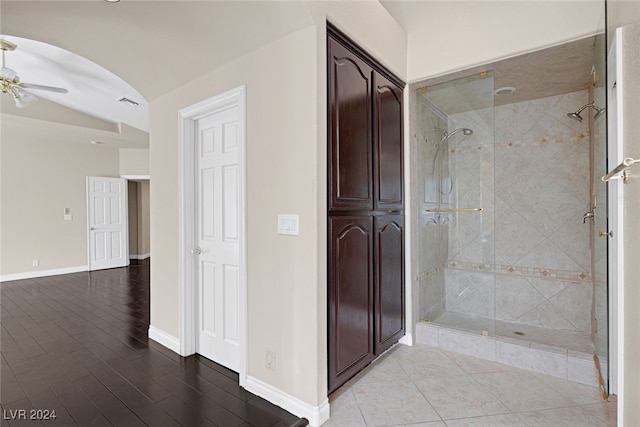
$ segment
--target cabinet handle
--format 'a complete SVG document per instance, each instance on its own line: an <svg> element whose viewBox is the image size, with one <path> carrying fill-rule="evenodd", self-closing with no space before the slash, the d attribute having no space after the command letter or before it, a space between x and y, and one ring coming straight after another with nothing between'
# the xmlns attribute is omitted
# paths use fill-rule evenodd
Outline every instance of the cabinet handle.
<svg viewBox="0 0 640 427"><path fill-rule="evenodd" d="M386 211L388 212L386 213L397 213L401 211L398 209L391 209Z"/></svg>

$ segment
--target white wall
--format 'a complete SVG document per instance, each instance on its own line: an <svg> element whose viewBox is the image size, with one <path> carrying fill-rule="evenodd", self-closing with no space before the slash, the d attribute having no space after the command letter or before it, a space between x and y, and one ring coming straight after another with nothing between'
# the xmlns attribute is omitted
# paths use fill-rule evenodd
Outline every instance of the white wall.
<svg viewBox="0 0 640 427"><path fill-rule="evenodd" d="M439 75L554 45L604 31L604 2L598 1L429 1L419 3L413 16L402 17L408 21L408 80L413 81Z"/></svg>
<svg viewBox="0 0 640 427"><path fill-rule="evenodd" d="M623 408L623 416L618 419L619 425L640 425L640 408L637 403L640 399L640 338L636 330L640 322L640 288L637 281L640 276L640 265L638 261L640 254L640 221L637 216L640 209L640 181L632 178L624 188L623 212L625 225L624 272L625 281L624 286L625 301L624 306L624 363L625 375L623 398L618 404ZM636 40L631 44L625 44L623 69L625 70L625 79L624 110L625 114L624 127L625 142L623 150L626 157L640 158L640 123L637 119L640 115L640 2L610 0L607 7L608 20L607 24L609 36L616 28L634 24L624 29L626 40ZM637 165L631 171L632 175L638 175Z"/></svg>
<svg viewBox="0 0 640 427"><path fill-rule="evenodd" d="M51 138L21 137L3 127L1 142L1 188L0 192L1 214L0 222L1 236L1 261L0 272L3 276L24 273L30 274L50 270L86 267L87 261L86 177L90 175L109 176L118 176L118 149L91 145L87 143L63 142ZM72 221L63 221L64 208L69 208L73 217ZM32 267L32 259L39 259L39 267Z"/></svg>

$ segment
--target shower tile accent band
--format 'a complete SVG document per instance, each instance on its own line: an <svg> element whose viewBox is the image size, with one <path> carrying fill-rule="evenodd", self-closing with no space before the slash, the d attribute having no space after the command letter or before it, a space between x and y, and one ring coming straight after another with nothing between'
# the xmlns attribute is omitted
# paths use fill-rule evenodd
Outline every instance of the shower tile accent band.
<svg viewBox="0 0 640 427"><path fill-rule="evenodd" d="M452 261L446 264L448 268L464 270L468 270L486 272L503 273L533 277L550 278L554 278L588 282L592 280L591 276L588 272L578 271L571 271L532 267L527 267L511 265L490 264L467 262Z"/></svg>

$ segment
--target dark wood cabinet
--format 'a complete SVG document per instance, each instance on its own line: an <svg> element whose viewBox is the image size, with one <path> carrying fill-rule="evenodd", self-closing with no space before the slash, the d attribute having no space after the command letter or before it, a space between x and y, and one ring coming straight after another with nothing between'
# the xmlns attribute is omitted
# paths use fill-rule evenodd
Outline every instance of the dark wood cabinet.
<svg viewBox="0 0 640 427"><path fill-rule="evenodd" d="M374 310L375 328L374 354L378 355L388 349L404 335L404 237L403 233L404 225L404 218L400 215L374 216L374 296L375 306Z"/></svg>
<svg viewBox="0 0 640 427"><path fill-rule="evenodd" d="M328 80L329 126L330 136L329 171L330 181L334 184L329 186L329 211L350 210L371 210L373 206L373 192L371 186L373 175L372 154L373 148L371 144L372 136L372 89L373 69L339 43L331 39L328 48L329 64Z"/></svg>
<svg viewBox="0 0 640 427"><path fill-rule="evenodd" d="M329 218L330 252L335 255L330 265L329 280L332 285L329 289L329 300L335 303L330 304L329 319L330 328L328 332L330 346L329 359L330 377L335 379L350 378L374 359L374 294L372 269L374 261L373 247L374 243L372 216L338 216Z"/></svg>
<svg viewBox="0 0 640 427"><path fill-rule="evenodd" d="M403 189L403 83L336 30L329 26L327 47L328 117L328 350L329 392L335 390L404 336L404 212Z"/></svg>
<svg viewBox="0 0 640 427"><path fill-rule="evenodd" d="M402 90L388 79L378 73L374 73L374 125L373 129L374 137L374 178L375 204L374 209L378 210L391 209L399 210L403 208L403 130Z"/></svg>

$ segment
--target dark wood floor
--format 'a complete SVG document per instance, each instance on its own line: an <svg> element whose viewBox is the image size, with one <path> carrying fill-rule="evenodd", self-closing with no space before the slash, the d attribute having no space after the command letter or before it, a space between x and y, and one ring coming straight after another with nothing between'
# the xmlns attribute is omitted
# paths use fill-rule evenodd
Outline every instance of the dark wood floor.
<svg viewBox="0 0 640 427"><path fill-rule="evenodd" d="M1 426L39 425L90 426L184 426L257 427L306 425L306 420L302 420L239 387L237 374L201 356L182 358L147 338L149 322L149 261L144 261L130 267L0 283L1 344L0 403L2 411ZM45 420L54 410L56 418Z"/></svg>

